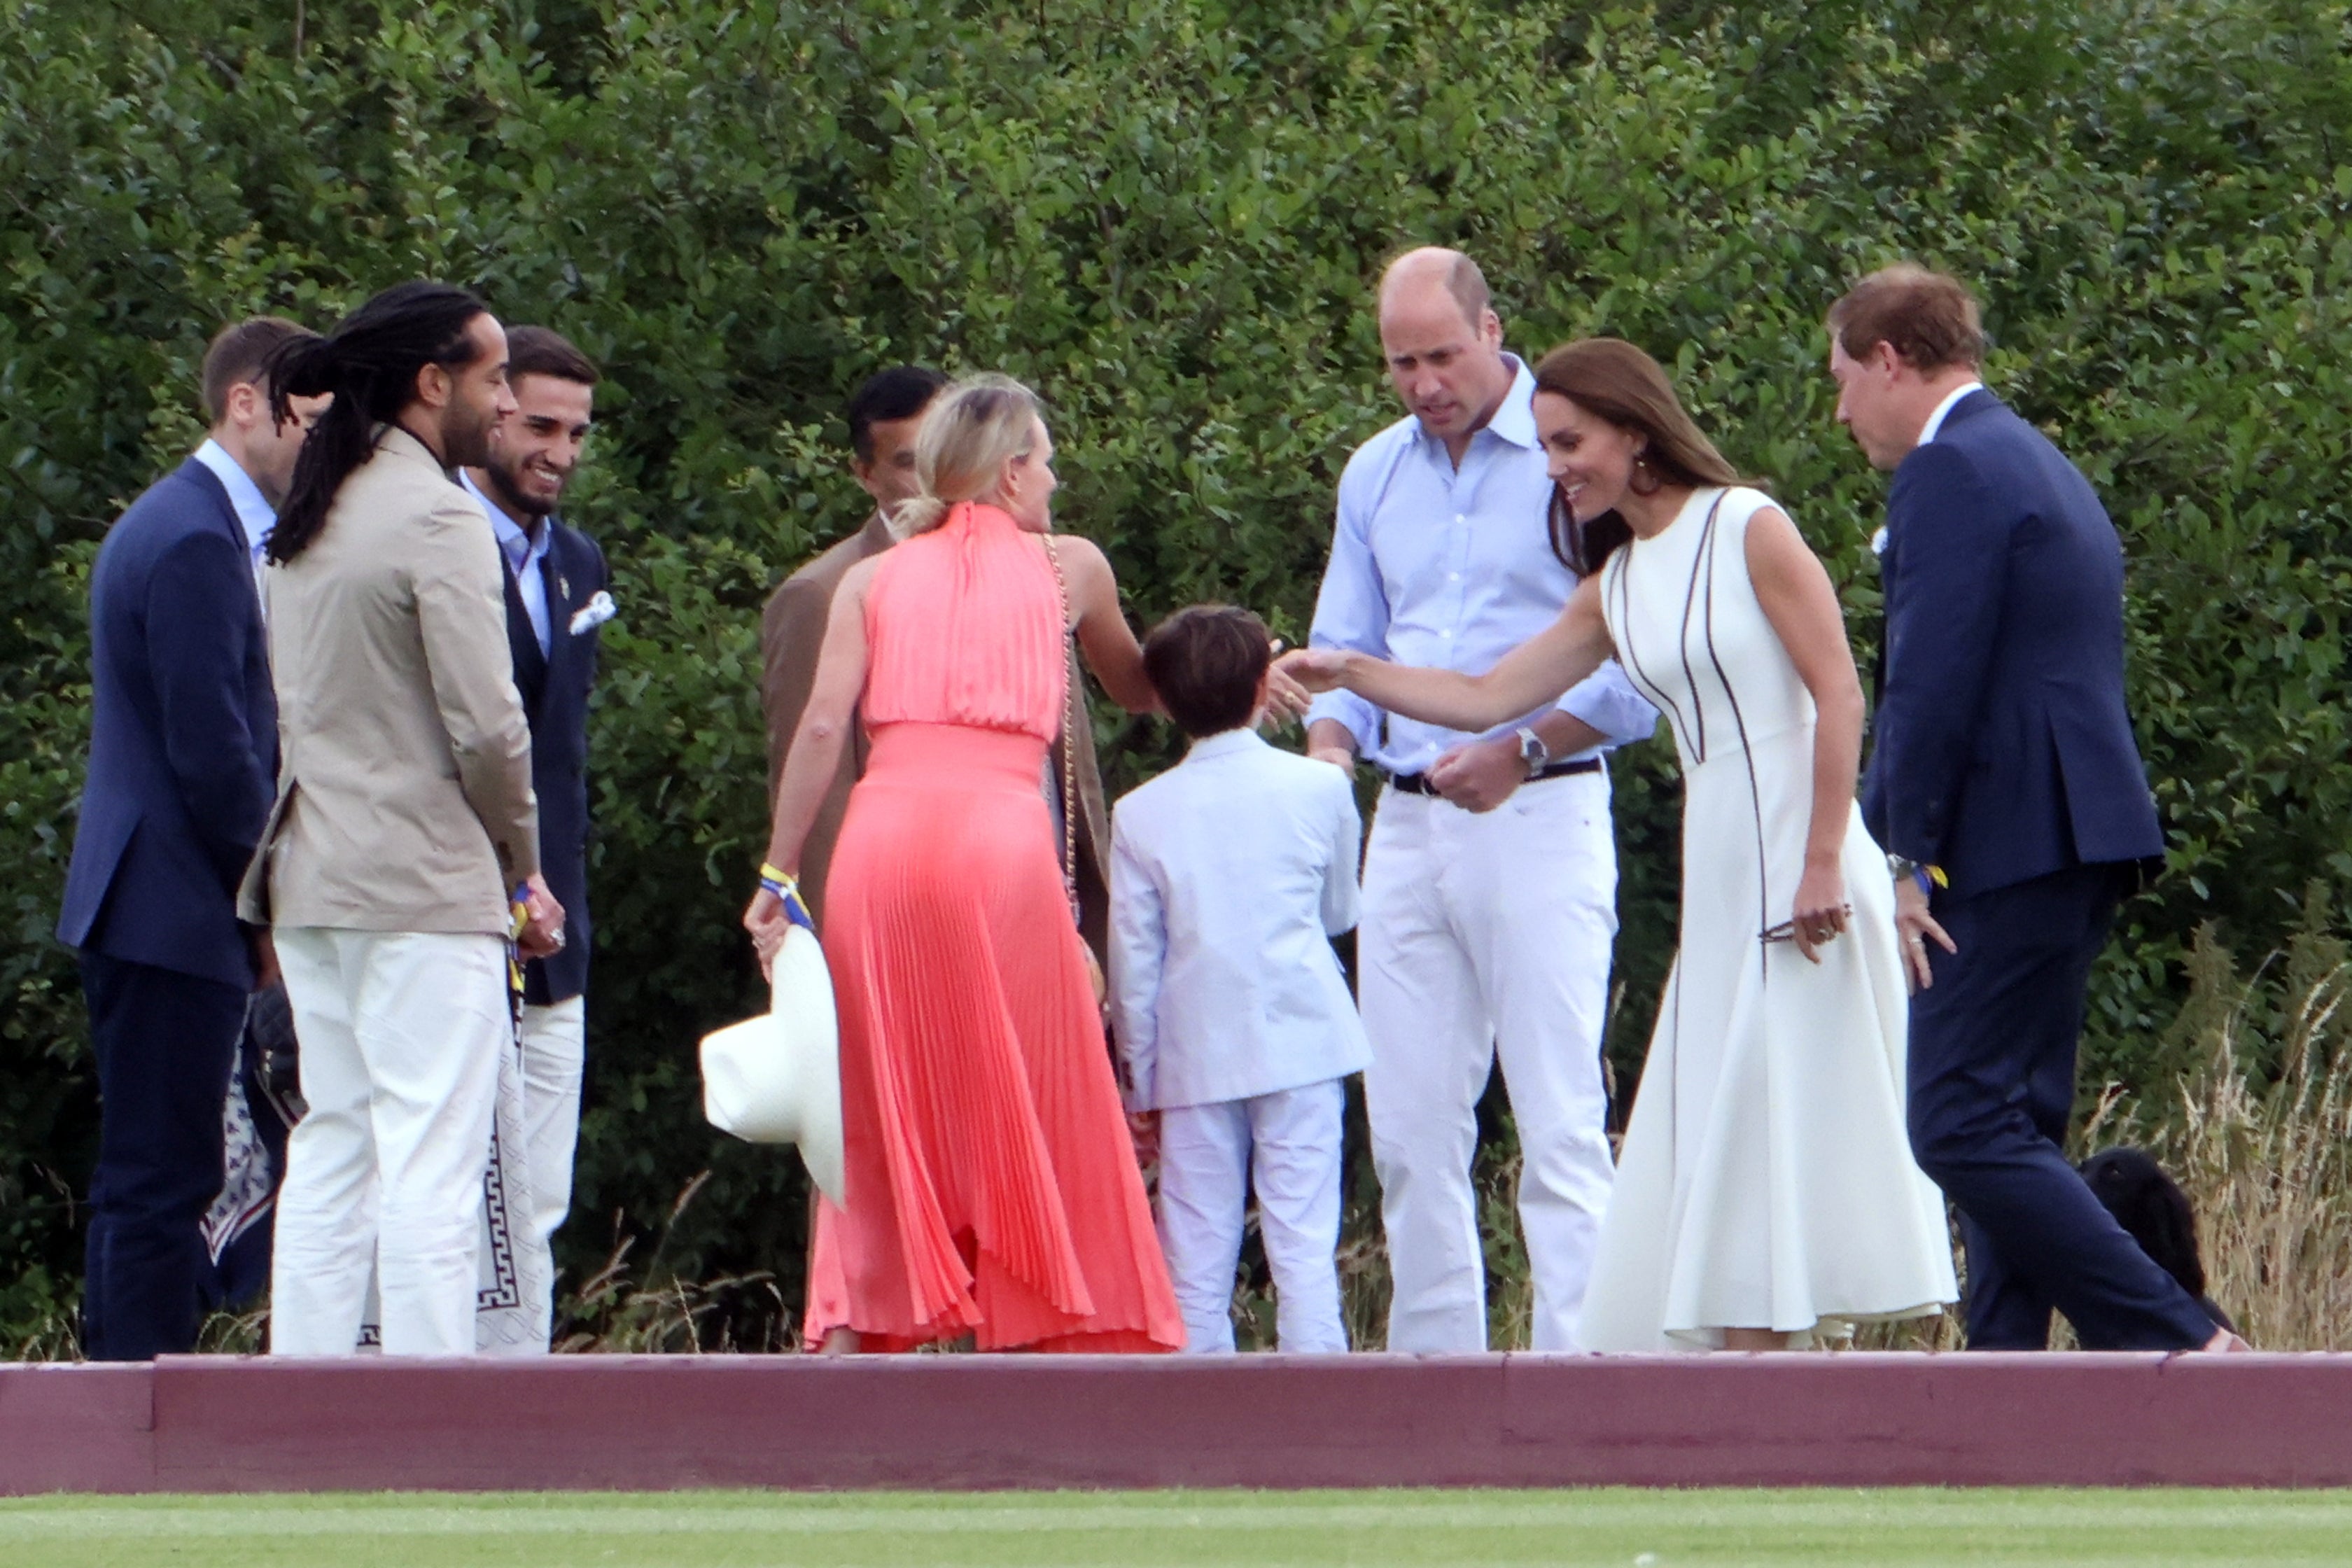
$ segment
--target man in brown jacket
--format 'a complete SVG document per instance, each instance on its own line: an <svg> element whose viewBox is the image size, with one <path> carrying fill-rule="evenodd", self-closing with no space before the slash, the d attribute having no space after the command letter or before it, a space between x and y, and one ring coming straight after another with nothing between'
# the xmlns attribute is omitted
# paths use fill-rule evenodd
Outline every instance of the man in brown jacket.
<svg viewBox="0 0 2352 1568"><path fill-rule="evenodd" d="M495 424L513 411L503 330L475 298L448 286L412 282L377 295L324 338L289 344L269 364L274 400L333 395L302 454L268 550L267 604L282 756L277 802L240 898L242 919L270 925L301 1046L301 1087L309 1112L291 1132L275 1241L271 1349L276 1354L350 1354L358 1340L371 1267L379 1278L384 1352L451 1355L474 1352L478 1231L499 1061L513 1047L506 942L513 901L524 903L523 952L541 955L561 946L562 913L541 882L528 725L512 679L499 551L484 515L451 478L455 467L483 462Z"/></svg>
<svg viewBox="0 0 2352 1568"><path fill-rule="evenodd" d="M922 416L947 379L924 366L900 365L879 371L857 388L848 410L854 452L853 473L877 505L864 527L793 573L770 597L762 616L763 710L766 721L771 801L811 689L834 594L849 568L895 543L888 519L898 505L917 493L913 448ZM1105 951L1108 879L1104 858L1108 826L1091 725L1082 701L1076 704L1075 774L1080 806L1077 838L1077 876L1082 933L1098 958ZM853 729L836 776L810 833L799 869L799 889L821 926L825 876L850 790L866 764L866 747L863 729ZM1069 733L1055 745L1050 778L1040 781L1058 816ZM1073 652L1070 675L1076 690L1080 678Z"/></svg>

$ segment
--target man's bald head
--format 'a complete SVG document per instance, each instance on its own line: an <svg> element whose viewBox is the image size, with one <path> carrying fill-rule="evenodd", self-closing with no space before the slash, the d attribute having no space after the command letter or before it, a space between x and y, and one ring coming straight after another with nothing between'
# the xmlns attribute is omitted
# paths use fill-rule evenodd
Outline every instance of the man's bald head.
<svg viewBox="0 0 2352 1568"><path fill-rule="evenodd" d="M1389 374L1400 395L1428 435L1444 441L1457 464L1472 436L1492 417L1511 386L1514 371L1501 351L1501 328L1482 271L1467 256L1445 247L1425 247L1408 251L1392 261L1382 275L1379 300L1379 327Z"/></svg>
<svg viewBox="0 0 2352 1568"><path fill-rule="evenodd" d="M1407 251L1391 261L1383 275L1380 300L1384 313L1392 297L1412 291L1442 289L1456 303L1466 323L1475 330L1492 307L1492 295L1480 268L1471 258L1458 251L1440 247L1423 247Z"/></svg>

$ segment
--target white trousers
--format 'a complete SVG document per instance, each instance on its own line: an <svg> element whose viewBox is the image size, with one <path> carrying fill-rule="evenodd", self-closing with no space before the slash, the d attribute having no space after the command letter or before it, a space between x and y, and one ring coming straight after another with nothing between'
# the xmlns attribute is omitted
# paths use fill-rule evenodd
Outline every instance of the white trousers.
<svg viewBox="0 0 2352 1568"><path fill-rule="evenodd" d="M520 1036L523 1075L527 1164L535 1226L541 1241L549 1241L564 1222L570 1206L584 1066L584 997L574 997L545 1006L526 1005L521 1012Z"/></svg>
<svg viewBox="0 0 2352 1568"><path fill-rule="evenodd" d="M1532 1349L1570 1350L1612 1180L1601 1055L1615 917L1616 861L1603 773L1530 783L1493 812L1475 815L1437 798L1388 790L1382 795L1367 849L1358 993L1373 1057L1364 1082L1393 1288L1386 1345L1393 1352L1478 1352L1486 1347L1485 1271L1471 1173L1476 1142L1475 1106L1498 1056L1523 1158L1517 1205L1533 1278Z"/></svg>
<svg viewBox="0 0 2352 1568"><path fill-rule="evenodd" d="M351 1355L359 1337L372 1265L380 1279L383 1347L387 1354L463 1355L474 1352L478 1237L500 1054L511 1042L504 942L489 935L374 932L327 928L278 928L274 936L300 1045L300 1086L309 1111L290 1132L273 1250L271 1351L281 1355Z"/></svg>
<svg viewBox="0 0 2352 1568"><path fill-rule="evenodd" d="M1345 1352L1349 1347L1340 1317L1336 1258L1340 1216L1340 1165L1344 1102L1342 1080L1333 1079L1250 1099L1168 1109L1160 1113L1158 1210L1162 1247L1186 1330L1186 1352L1232 1353L1235 1348L1231 1310L1250 1189L1255 1185L1261 1235L1276 1289L1277 1347L1282 1352Z"/></svg>

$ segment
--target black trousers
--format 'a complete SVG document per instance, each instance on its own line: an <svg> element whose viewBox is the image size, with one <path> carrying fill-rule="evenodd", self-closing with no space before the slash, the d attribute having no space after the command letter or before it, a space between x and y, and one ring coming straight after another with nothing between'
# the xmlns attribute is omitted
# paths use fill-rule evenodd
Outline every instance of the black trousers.
<svg viewBox="0 0 2352 1568"><path fill-rule="evenodd" d="M93 1360L132 1362L194 1349L209 1268L198 1226L224 1183L224 1115L228 1080L245 1024L247 994L237 986L84 951L79 961L101 1095L100 1153L90 1189L83 1318L85 1352Z"/></svg>
<svg viewBox="0 0 2352 1568"><path fill-rule="evenodd" d="M1909 1030L1909 1131L1916 1160L1958 1208L1968 1266L1964 1313L1969 1349L2046 1350L2053 1308L2067 1316L2085 1349L2174 1350L2203 1344L2216 1330L2205 1311L2123 1231L2080 1178L2062 1150L2072 1110L2089 969L2106 940L2122 884L2118 867L2082 867L1966 898L1937 897L1933 912L1959 948L1956 955L1929 945L1935 984L1912 997Z"/></svg>

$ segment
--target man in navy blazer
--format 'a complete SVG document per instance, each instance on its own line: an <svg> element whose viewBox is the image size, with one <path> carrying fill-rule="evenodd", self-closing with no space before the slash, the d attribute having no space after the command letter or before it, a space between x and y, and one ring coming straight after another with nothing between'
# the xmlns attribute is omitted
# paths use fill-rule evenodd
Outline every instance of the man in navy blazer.
<svg viewBox="0 0 2352 1568"><path fill-rule="evenodd" d="M2044 437L1984 390L1977 379L1983 342L1975 300L1955 279L1902 265L1867 277L1829 311L1839 414L1875 468L1894 473L1881 552L1886 609L1883 679L1862 801L1866 823L1894 863L1900 932L1910 977L1909 1121L1914 1154L1958 1207L1968 1264L1964 1313L1969 1347L1992 1350L2046 1349L2053 1308L2065 1314L2086 1349L2176 1349L2239 1344L2119 1227L2063 1156L2089 970L2105 942L2116 904L2164 845L2125 702L2121 542L2090 484Z"/></svg>
<svg viewBox="0 0 2352 1568"><path fill-rule="evenodd" d="M239 926L233 900L274 797L278 736L257 579L259 555L319 400L302 400L286 425L274 419L261 366L271 349L306 331L289 321L263 317L226 328L210 344L201 374L210 434L193 458L142 494L107 533L91 580L92 732L87 776L58 935L79 952L101 1103L99 1158L90 1186L83 1315L85 1352L94 1360L141 1360L194 1349L205 1258L199 1224L223 1185L225 1103L250 994L273 975L267 938Z"/></svg>
<svg viewBox="0 0 2352 1568"><path fill-rule="evenodd" d="M505 590L514 679L530 726L533 783L538 798L542 875L566 914L566 943L554 955L527 963L521 1036L528 1176L540 1237L550 1239L568 1215L584 1066L584 1002L592 941L586 865L589 811L585 774L588 703L598 666L599 627L613 614L604 557L594 541L553 516L592 426L596 369L575 346L548 328L523 325L508 331L509 378L518 409L493 435L488 464L464 470L464 483L485 506L507 565Z"/></svg>

